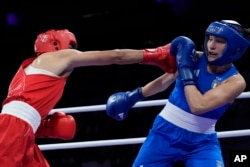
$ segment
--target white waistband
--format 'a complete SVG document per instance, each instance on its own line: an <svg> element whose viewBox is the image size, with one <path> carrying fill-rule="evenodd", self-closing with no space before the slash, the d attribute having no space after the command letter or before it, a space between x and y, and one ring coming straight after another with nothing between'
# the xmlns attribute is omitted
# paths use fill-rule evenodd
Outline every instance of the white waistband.
<svg viewBox="0 0 250 167"><path fill-rule="evenodd" d="M19 118L27 122L32 128L34 133L35 133L40 124L41 120L41 117L38 111L28 104L24 102L20 101L11 101L3 106L2 111L3 114L8 114Z"/></svg>
<svg viewBox="0 0 250 167"><path fill-rule="evenodd" d="M160 113L159 115L161 116L168 121L186 130L198 133L208 134L215 133L215 125L217 121L217 120L202 117L186 112L178 107L169 102L168 101L166 105Z"/></svg>

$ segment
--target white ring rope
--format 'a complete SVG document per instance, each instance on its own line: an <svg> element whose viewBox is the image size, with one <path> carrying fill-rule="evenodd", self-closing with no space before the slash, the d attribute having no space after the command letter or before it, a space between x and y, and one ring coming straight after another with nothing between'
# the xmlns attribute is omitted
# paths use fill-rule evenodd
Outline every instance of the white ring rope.
<svg viewBox="0 0 250 167"><path fill-rule="evenodd" d="M39 145L39 146L42 151L47 150L71 149L81 148L94 147L108 146L123 145L135 144L139 144L143 143L146 138L145 137L142 137L138 138L117 139L105 140L90 141L78 142L65 143L49 144L45 144ZM94 105L92 106L74 107L53 109L50 113L51 114L56 111L61 111L66 113L70 113L89 112L102 111L106 109L106 105ZM217 132L218 138L240 137L245 136L250 136L250 129L246 129L244 130L239 130L229 131ZM136 103L133 107L134 108L143 107L158 106L165 105L167 101L167 99L163 99L165 100L160 100L144 101ZM250 98L250 92L244 92L238 96L237 99L248 98Z"/></svg>
<svg viewBox="0 0 250 167"><path fill-rule="evenodd" d="M55 112L56 111L60 111L64 112L68 114L72 113L89 112L93 112L106 110L106 105L102 104L104 105L96 105L88 106L76 107L60 108L54 109L48 114L51 114ZM168 99L164 99L162 100L150 100L138 102L133 106L133 108L146 107L157 106L161 106L166 104L167 100ZM246 98L250 98L250 92L243 92L236 98L239 99Z"/></svg>
<svg viewBox="0 0 250 167"><path fill-rule="evenodd" d="M135 144L139 144L143 143L146 138L144 137L140 137L142 138L134 138L120 139L102 140L93 141L77 142L66 143L52 144L47 144L39 145L40 149L43 150L50 150L69 149L83 148L92 147L110 146L123 145ZM246 130L225 131L221 132L217 132L218 137L220 138L239 137L246 136L250 136L250 129L246 129Z"/></svg>

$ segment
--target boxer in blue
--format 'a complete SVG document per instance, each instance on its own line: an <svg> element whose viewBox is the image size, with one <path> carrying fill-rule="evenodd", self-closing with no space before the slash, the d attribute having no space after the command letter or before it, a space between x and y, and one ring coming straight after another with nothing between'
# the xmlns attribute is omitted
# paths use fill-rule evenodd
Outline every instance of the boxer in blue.
<svg viewBox="0 0 250 167"><path fill-rule="evenodd" d="M197 54L194 42L189 38L182 36L175 38L170 45L170 54L176 56L178 72L174 73L166 73L142 87L140 87L132 91L115 93L108 98L106 110L107 114L114 119L121 120L125 119L130 108L137 102L164 90L175 81L175 86L165 106L155 119L153 125L134 162L132 167L170 167L177 161L183 161L186 167L223 167L224 164L220 145L215 128L216 123L234 100L239 95L246 89L246 83L243 77L234 66L233 62L242 57L248 48L250 43L249 37L250 31L242 27L238 22L231 20L213 21L205 31L204 48L203 52Z"/></svg>

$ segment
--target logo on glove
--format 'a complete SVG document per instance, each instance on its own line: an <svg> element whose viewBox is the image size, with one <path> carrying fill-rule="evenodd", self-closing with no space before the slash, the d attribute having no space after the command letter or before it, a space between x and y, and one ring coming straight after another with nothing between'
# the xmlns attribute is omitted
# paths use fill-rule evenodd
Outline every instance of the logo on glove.
<svg viewBox="0 0 250 167"><path fill-rule="evenodd" d="M118 115L120 119L124 119L124 113L119 113Z"/></svg>

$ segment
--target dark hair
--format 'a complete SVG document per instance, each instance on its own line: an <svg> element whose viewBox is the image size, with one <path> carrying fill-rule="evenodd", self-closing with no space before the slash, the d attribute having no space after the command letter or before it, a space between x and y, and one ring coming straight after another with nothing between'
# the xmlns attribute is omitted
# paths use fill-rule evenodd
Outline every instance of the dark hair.
<svg viewBox="0 0 250 167"><path fill-rule="evenodd" d="M249 40L250 40L250 28L243 28L243 37L244 37Z"/></svg>

